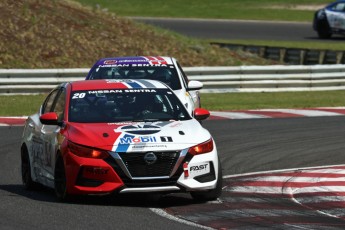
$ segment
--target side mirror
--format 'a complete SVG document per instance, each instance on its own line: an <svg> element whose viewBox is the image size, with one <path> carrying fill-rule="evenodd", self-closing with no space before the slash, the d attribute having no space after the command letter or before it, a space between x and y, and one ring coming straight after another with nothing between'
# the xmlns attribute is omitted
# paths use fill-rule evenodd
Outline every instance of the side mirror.
<svg viewBox="0 0 345 230"><path fill-rule="evenodd" d="M194 111L194 118L199 121L207 119L210 115L210 112L208 110L201 108L196 108Z"/></svg>
<svg viewBox="0 0 345 230"><path fill-rule="evenodd" d="M203 83L202 83L199 81L191 80L190 82L189 80L188 86L188 90L199 90L203 88Z"/></svg>
<svg viewBox="0 0 345 230"><path fill-rule="evenodd" d="M47 125L59 125L58 118L58 117L57 113L53 112L48 112L50 113L46 113L40 116L40 118L39 118L42 124Z"/></svg>

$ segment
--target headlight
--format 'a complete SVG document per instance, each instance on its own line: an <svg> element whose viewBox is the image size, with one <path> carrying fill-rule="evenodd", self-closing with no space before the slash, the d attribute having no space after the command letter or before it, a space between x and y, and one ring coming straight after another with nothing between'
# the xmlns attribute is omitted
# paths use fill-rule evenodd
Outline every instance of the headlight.
<svg viewBox="0 0 345 230"><path fill-rule="evenodd" d="M108 157L109 156L108 152L103 150L99 150L83 146L79 145L69 141L68 144L68 148L71 153L80 157L90 158L99 159L103 159Z"/></svg>
<svg viewBox="0 0 345 230"><path fill-rule="evenodd" d="M206 153L208 153L212 151L214 147L213 143L213 139L212 138L207 141L197 145L189 148L188 152L192 154L192 155L196 155Z"/></svg>
<svg viewBox="0 0 345 230"><path fill-rule="evenodd" d="M321 20L325 18L325 16L326 16L324 11L322 10L320 10L319 12L318 10L317 17L320 21Z"/></svg>

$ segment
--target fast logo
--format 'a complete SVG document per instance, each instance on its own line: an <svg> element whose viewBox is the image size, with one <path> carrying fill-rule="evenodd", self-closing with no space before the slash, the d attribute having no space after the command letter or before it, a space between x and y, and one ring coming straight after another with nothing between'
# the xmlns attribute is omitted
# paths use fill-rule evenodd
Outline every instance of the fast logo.
<svg viewBox="0 0 345 230"><path fill-rule="evenodd" d="M192 166L190 167L190 171L196 171L203 170L207 171L208 164L200 164L202 165Z"/></svg>
<svg viewBox="0 0 345 230"><path fill-rule="evenodd" d="M190 165L188 165L189 175L191 177L199 176L202 175L206 174L210 172L210 163L208 162L205 162L196 164Z"/></svg>

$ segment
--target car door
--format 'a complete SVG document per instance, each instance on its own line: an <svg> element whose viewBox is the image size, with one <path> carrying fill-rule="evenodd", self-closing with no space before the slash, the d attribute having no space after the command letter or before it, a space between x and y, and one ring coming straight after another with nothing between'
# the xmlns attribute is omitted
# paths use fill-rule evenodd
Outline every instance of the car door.
<svg viewBox="0 0 345 230"><path fill-rule="evenodd" d="M332 6L332 8L326 11L328 20L329 23L331 28L337 30L345 30L345 3L343 2L339 2Z"/></svg>
<svg viewBox="0 0 345 230"><path fill-rule="evenodd" d="M40 163L41 161L41 175L43 180L45 180L45 184L52 185L54 178L54 174L55 158L57 150L57 136L60 130L60 126L54 125L41 125L40 134L40 139L42 140L43 146L42 145L43 150L41 156ZM61 88L52 93L50 97L45 105L42 109L42 114L50 112L56 112L58 115L58 120L62 121L64 117L64 113L66 94L64 88Z"/></svg>

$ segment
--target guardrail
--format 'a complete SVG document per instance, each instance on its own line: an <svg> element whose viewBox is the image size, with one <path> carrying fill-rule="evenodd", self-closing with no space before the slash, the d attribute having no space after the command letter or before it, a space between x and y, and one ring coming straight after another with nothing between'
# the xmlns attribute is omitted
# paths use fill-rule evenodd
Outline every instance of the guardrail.
<svg viewBox="0 0 345 230"><path fill-rule="evenodd" d="M296 48L276 47L267 46L251 45L246 45L223 43L211 43L211 44L226 48L232 50L240 50L252 53L257 55L263 58L272 60L277 61L291 65L305 65L328 64L345 64L345 51L341 50L331 50L309 49Z"/></svg>
<svg viewBox="0 0 345 230"><path fill-rule="evenodd" d="M190 80L198 80L204 83L204 87L201 92L217 93L222 92L271 92L296 91L345 90L345 65L337 65L317 65L305 66L299 65L287 66L283 65L265 66L247 66L225 67L186 67L184 69ZM80 80L84 79L90 69L0 69L0 94L4 95L19 94L31 94L44 93L48 92L58 84L63 82Z"/></svg>

